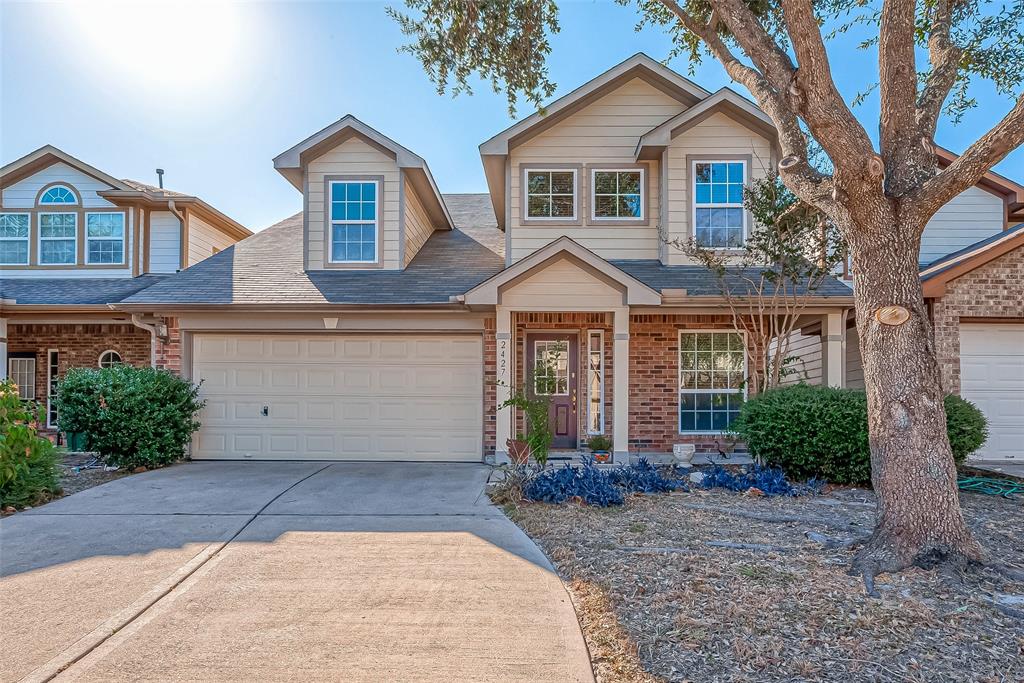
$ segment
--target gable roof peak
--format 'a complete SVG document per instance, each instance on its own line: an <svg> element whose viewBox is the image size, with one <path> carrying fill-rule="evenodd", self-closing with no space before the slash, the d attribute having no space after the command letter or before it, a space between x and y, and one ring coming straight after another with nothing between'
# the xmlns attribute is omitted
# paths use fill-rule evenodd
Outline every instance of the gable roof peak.
<svg viewBox="0 0 1024 683"><path fill-rule="evenodd" d="M45 144L37 149L3 166L0 170L0 187L6 187L16 182L56 163L61 162L118 190L127 190L131 189L127 184L95 167L82 161L51 144Z"/></svg>

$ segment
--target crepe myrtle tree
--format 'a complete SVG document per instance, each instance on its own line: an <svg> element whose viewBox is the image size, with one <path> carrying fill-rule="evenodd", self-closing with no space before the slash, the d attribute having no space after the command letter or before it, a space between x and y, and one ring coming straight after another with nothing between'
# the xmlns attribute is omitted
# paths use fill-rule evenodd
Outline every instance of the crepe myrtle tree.
<svg viewBox="0 0 1024 683"><path fill-rule="evenodd" d="M873 483L878 497L877 527L854 558L852 570L862 574L870 591L876 574L911 567L955 567L987 559L966 525L959 505L954 464L947 437L938 366L918 272L919 243L925 224L939 208L972 185L1024 140L1024 99L1020 93L1024 72L1024 5L977 0L617 0L639 12L638 27L659 26L674 40L670 58L681 54L697 65L708 54L719 61L732 79L746 88L775 124L782 153L778 169L783 182L802 201L819 210L838 227L851 250L856 281L855 303L868 400ZM511 112L519 97L538 107L555 92L546 67L551 35L560 30L555 0L406 0L405 10L388 10L411 41L404 49L416 56L440 92L469 92L472 78L479 77L507 95ZM877 52L878 69L863 85L880 93L879 149L835 86L829 52L840 61L849 44L835 39L853 26L871 36L859 46ZM941 115L958 118L974 104L968 85L984 79L1012 104L1003 119L939 173L934 136ZM808 150L812 140L822 147L830 163L826 170L811 162Z"/></svg>

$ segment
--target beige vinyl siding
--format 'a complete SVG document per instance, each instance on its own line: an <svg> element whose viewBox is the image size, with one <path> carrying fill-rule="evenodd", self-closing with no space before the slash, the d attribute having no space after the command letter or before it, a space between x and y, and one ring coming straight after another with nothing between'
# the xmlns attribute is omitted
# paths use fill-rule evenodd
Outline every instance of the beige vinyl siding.
<svg viewBox="0 0 1024 683"><path fill-rule="evenodd" d="M400 173L395 159L384 152L357 137L352 137L309 163L307 169L308 269L313 270L324 269L326 260L325 248L325 229L324 196L326 176L384 176L383 185L380 189L383 201L379 206L380 255L382 268L399 270L399 199Z"/></svg>
<svg viewBox="0 0 1024 683"><path fill-rule="evenodd" d="M820 336L812 335L808 336L796 331L790 335L789 347L787 351L787 358L793 358L785 367L789 374L780 381L781 385L789 385L803 382L807 384L818 385L822 384L822 365L821 340Z"/></svg>
<svg viewBox="0 0 1024 683"><path fill-rule="evenodd" d="M1002 199L976 186L964 191L938 210L927 224L922 237L920 259L921 263L928 263L993 235L1004 229L1005 207Z"/></svg>
<svg viewBox="0 0 1024 683"><path fill-rule="evenodd" d="M426 241L434 231L434 227L417 193L411 183L405 181L404 185L405 193L405 247L403 267L409 264Z"/></svg>
<svg viewBox="0 0 1024 683"><path fill-rule="evenodd" d="M751 156L751 167L747 169L748 180L763 177L768 174L772 163L772 153L770 141L722 113L716 113L673 139L667 153L668 207L668 220L667 233L671 239L687 240L692 235L690 194L691 190L687 157L691 155L732 157L739 156ZM687 264L693 261L674 247L666 247L662 260L669 264Z"/></svg>
<svg viewBox="0 0 1024 683"><path fill-rule="evenodd" d="M621 292L569 260L561 259L526 279L507 288L501 292L501 305L512 307L521 306L543 308L585 309L604 306L618 307L623 305L623 296Z"/></svg>
<svg viewBox="0 0 1024 683"><path fill-rule="evenodd" d="M53 183L61 183L72 187L80 197L83 206L87 208L106 207L114 207L112 203L98 196L97 192L113 189L112 187L62 162L56 162L46 168L3 189L2 196L2 204L5 209L20 208L29 208L34 207L39 191L44 187Z"/></svg>
<svg viewBox="0 0 1024 683"><path fill-rule="evenodd" d="M586 164L633 166L635 149L640 136L685 109L684 105L641 79L633 79L552 127L510 151L511 171L509 201L511 213L511 260L517 261L561 236L568 236L604 258L631 259L653 259L658 257L659 243L657 224L660 210L659 193L659 163L651 162L646 168L647 199L646 214L649 220L642 225L590 225L589 176ZM579 165L576 211L582 225L523 225L521 184L524 168L556 164Z"/></svg>
<svg viewBox="0 0 1024 683"><path fill-rule="evenodd" d="M220 251L234 244L235 240L225 235L222 231L205 221L193 215L190 215L188 225L188 266L193 265L214 254L214 249Z"/></svg>
<svg viewBox="0 0 1024 683"><path fill-rule="evenodd" d="M859 343L859 336L856 328L850 328L847 330L846 351L846 384L847 388L858 389L865 389L864 375Z"/></svg>
<svg viewBox="0 0 1024 683"><path fill-rule="evenodd" d="M179 270L181 266L180 258L181 224L178 218L169 211L153 211L150 216L150 233L149 240L150 258L150 273L173 273Z"/></svg>

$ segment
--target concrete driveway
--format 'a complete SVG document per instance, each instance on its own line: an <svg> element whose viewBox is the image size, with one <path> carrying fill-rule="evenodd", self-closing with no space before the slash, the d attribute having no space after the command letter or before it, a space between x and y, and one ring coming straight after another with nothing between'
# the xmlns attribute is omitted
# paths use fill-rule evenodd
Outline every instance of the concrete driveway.
<svg viewBox="0 0 1024 683"><path fill-rule="evenodd" d="M593 681L586 648L567 594L539 549L480 494L489 469L481 465L334 463L209 463L187 464L121 479L0 521L0 618L5 642L0 651L0 680L167 681L337 680L342 681Z"/></svg>

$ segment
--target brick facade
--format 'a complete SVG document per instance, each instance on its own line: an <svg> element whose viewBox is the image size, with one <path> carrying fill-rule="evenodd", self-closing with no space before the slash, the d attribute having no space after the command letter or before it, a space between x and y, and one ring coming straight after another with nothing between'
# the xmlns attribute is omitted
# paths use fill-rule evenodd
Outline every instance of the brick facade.
<svg viewBox="0 0 1024 683"><path fill-rule="evenodd" d="M85 367L98 368L99 357L106 350L116 351L124 363L141 367L150 365L151 339L149 333L130 324L30 324L10 323L8 333L8 356L30 353L35 357L36 399L44 404L47 394L48 352L55 349L58 353L58 377L62 376L71 368Z"/></svg>
<svg viewBox="0 0 1024 683"><path fill-rule="evenodd" d="M158 339L155 351L155 363L156 367L167 369L180 375L182 368L182 338L181 331L176 318L163 318L164 322L167 326L168 337L166 341Z"/></svg>
<svg viewBox="0 0 1024 683"><path fill-rule="evenodd" d="M996 323L999 319L1024 320L1024 248L1018 248L947 283L945 295L934 302L932 314L937 358L939 363L943 387L947 392L960 393L960 324L962 319L989 319Z"/></svg>

